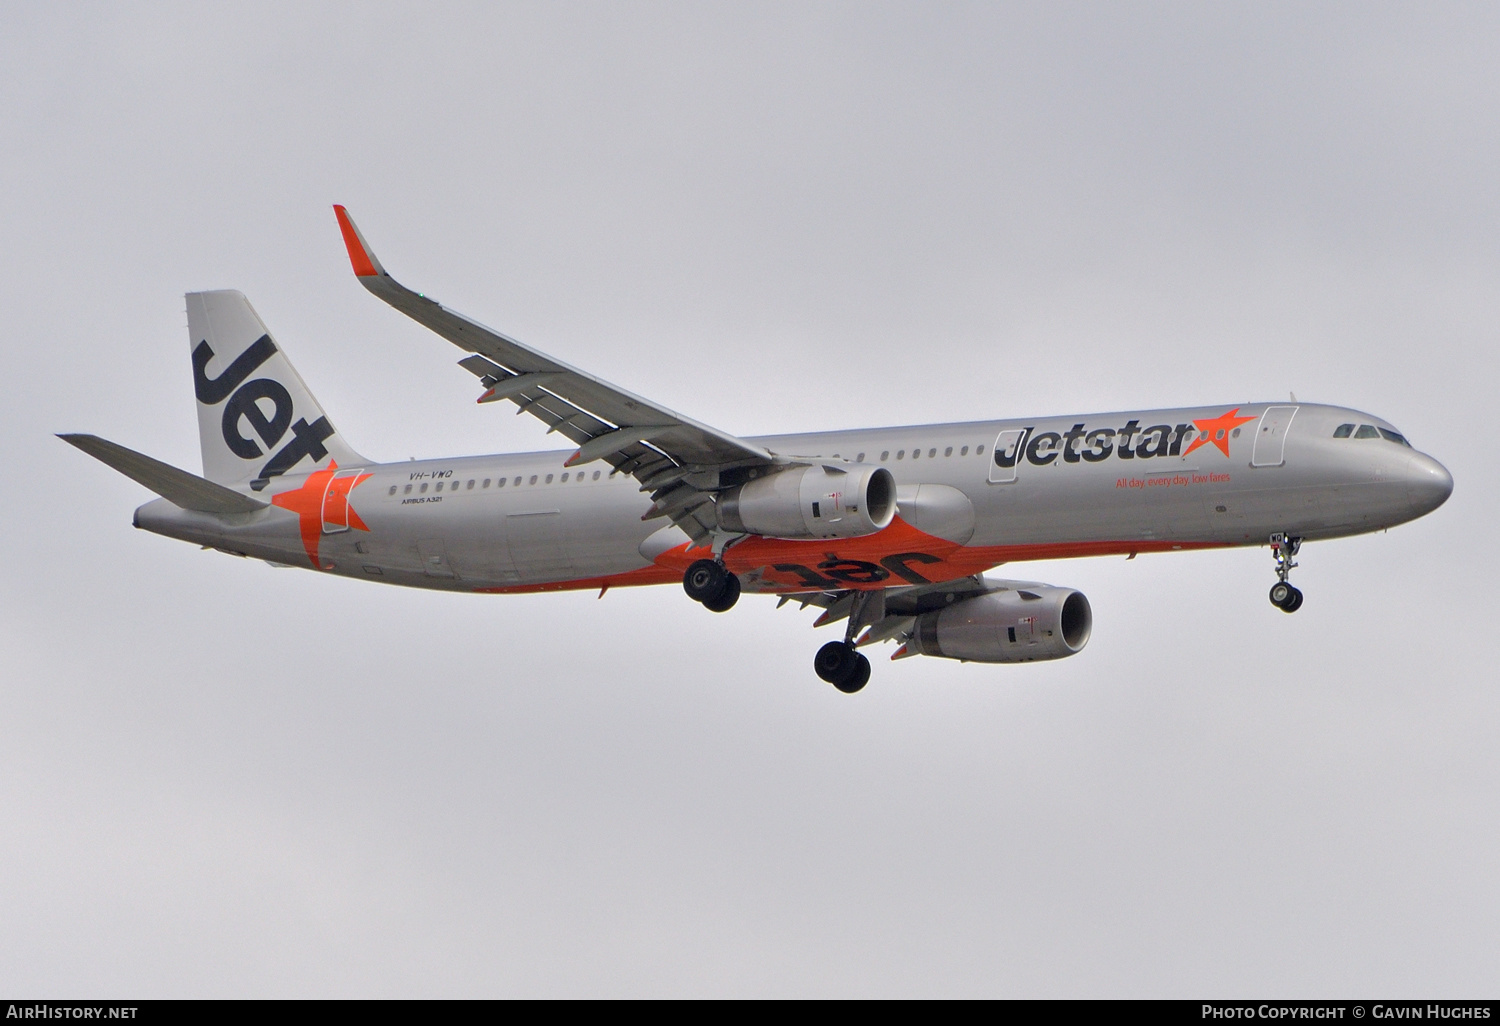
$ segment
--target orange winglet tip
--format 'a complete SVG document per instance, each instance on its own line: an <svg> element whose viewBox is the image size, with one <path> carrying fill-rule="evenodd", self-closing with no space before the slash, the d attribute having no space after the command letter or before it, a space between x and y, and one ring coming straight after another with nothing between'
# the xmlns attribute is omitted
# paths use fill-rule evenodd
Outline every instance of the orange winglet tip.
<svg viewBox="0 0 1500 1026"><path fill-rule="evenodd" d="M905 657L910 654L905 644L903 644L892 654L891 659L893 661Z"/></svg>
<svg viewBox="0 0 1500 1026"><path fill-rule="evenodd" d="M563 465L566 467L573 467L581 455L581 449L577 451L565 461Z"/></svg>
<svg viewBox="0 0 1500 1026"><path fill-rule="evenodd" d="M335 203L334 208L354 273L361 278L384 275L383 269L370 251L344 206Z"/></svg>

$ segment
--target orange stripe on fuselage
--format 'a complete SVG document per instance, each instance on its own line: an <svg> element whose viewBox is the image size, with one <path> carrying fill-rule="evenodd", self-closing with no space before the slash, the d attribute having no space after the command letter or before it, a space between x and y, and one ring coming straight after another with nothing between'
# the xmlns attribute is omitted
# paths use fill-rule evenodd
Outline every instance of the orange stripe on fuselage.
<svg viewBox="0 0 1500 1026"><path fill-rule="evenodd" d="M921 532L898 518L887 529L865 538L818 541L792 541L754 536L729 547L724 554L725 565L738 575L759 574L756 591L775 593L823 590L870 590L955 579L985 572L1004 563L1056 559L1231 547L1229 543L1158 540L1115 540L964 547ZM693 560L712 557L709 548L682 545L658 555L655 566L617 575L535 584L499 586L474 589L486 593L532 593L677 583Z"/></svg>

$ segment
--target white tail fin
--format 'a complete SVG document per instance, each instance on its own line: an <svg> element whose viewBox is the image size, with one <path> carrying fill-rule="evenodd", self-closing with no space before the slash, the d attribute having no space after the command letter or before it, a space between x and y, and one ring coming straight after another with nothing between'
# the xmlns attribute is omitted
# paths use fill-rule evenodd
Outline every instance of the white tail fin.
<svg viewBox="0 0 1500 1026"><path fill-rule="evenodd" d="M232 290L186 294L190 339L205 479L222 484L244 485L259 491L274 477L285 473L311 471L334 459L341 468L368 463L346 445L242 293Z"/></svg>

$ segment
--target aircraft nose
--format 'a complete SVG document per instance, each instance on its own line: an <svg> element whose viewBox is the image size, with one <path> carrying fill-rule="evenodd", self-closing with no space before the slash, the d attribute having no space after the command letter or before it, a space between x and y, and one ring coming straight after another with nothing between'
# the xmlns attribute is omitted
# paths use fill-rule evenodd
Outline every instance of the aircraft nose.
<svg viewBox="0 0 1500 1026"><path fill-rule="evenodd" d="M1423 515L1441 506L1451 494L1453 487L1453 478L1446 468L1436 460L1424 454L1417 453L1410 458L1404 475L1409 502L1418 516Z"/></svg>

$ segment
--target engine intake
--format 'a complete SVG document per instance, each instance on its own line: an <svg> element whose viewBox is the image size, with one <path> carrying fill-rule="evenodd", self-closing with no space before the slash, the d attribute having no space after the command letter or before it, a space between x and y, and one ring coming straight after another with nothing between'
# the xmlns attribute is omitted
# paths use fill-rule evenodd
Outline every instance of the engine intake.
<svg viewBox="0 0 1500 1026"><path fill-rule="evenodd" d="M1057 659L1076 654L1088 643L1092 627L1091 604L1081 592L1065 588L1037 585L987 593L917 617L908 649L909 653L981 662L1004 663Z"/></svg>
<svg viewBox="0 0 1500 1026"><path fill-rule="evenodd" d="M721 495L716 504L719 526L725 530L784 539L854 538L876 533L890 524L896 513L896 491L893 477L886 468L855 465L819 464L788 468L732 488Z"/></svg>

